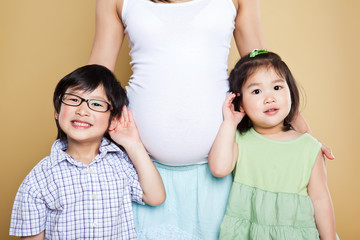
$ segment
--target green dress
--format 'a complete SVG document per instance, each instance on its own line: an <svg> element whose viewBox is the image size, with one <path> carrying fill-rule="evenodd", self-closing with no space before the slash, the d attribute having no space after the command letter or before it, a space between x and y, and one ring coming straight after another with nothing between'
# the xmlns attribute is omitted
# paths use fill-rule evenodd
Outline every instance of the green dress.
<svg viewBox="0 0 360 240"><path fill-rule="evenodd" d="M243 134L237 132L236 138L239 148L239 156L234 174L234 180L224 218L220 230L220 239L263 240L308 240L319 239L319 234L315 224L314 213L312 202L307 193L307 187L312 169L321 147L320 143L314 138L308 134L304 134L294 140L286 141L280 141L269 139L257 133L253 128Z"/></svg>

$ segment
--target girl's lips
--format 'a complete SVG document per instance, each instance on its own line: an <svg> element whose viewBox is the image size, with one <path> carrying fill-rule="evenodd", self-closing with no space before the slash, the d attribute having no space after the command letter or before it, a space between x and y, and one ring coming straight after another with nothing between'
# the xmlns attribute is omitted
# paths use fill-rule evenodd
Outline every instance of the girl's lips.
<svg viewBox="0 0 360 240"><path fill-rule="evenodd" d="M277 113L279 109L275 108L272 108L267 110L263 113L270 115L276 114Z"/></svg>

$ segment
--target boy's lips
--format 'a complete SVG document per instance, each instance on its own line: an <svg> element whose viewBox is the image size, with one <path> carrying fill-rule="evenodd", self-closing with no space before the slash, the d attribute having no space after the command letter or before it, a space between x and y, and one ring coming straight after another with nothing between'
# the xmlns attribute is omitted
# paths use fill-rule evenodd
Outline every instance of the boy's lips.
<svg viewBox="0 0 360 240"><path fill-rule="evenodd" d="M73 120L72 122L71 120L72 125L82 127L88 127L92 126L90 123L82 121L77 120Z"/></svg>

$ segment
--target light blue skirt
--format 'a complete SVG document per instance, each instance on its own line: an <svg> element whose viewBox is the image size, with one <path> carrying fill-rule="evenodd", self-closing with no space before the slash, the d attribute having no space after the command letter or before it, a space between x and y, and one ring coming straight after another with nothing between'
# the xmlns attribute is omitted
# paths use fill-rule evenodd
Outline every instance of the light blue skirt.
<svg viewBox="0 0 360 240"><path fill-rule="evenodd" d="M162 205L153 207L148 205L143 206L135 203L133 205L135 224L138 235L138 239L175 240L213 240L218 239L219 231L219 227L222 221L225 211L229 194L233 179L231 174L223 178L217 178L212 175L207 164L192 165L186 166L168 166L154 162L163 180L166 192L166 200Z"/></svg>

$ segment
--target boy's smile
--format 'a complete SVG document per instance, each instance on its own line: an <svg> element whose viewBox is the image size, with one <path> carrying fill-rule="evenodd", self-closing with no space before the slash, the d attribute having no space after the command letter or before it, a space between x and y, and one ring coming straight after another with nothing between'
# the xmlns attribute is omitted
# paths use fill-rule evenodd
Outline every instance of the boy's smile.
<svg viewBox="0 0 360 240"><path fill-rule="evenodd" d="M89 123L78 120L73 120L75 121L72 121L73 126L76 128L87 128L91 126L91 124L89 124Z"/></svg>

